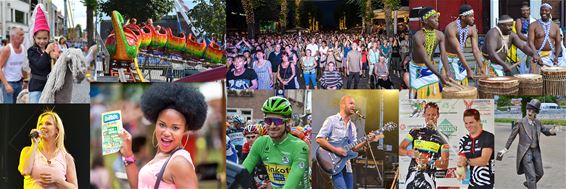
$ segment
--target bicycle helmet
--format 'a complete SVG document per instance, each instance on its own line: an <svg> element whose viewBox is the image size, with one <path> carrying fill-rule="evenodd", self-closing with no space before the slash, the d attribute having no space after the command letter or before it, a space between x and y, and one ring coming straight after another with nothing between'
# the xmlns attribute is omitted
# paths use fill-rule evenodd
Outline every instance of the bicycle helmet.
<svg viewBox="0 0 566 189"><path fill-rule="evenodd" d="M292 110L291 104L286 98L277 96L275 96L268 98L264 103L261 110L266 114L272 114L281 115L285 117L291 117L293 111Z"/></svg>
<svg viewBox="0 0 566 189"><path fill-rule="evenodd" d="M267 135L267 128L264 127L263 124L259 124L259 123L255 125L259 135L261 136L266 135Z"/></svg>
<svg viewBox="0 0 566 189"><path fill-rule="evenodd" d="M231 122L241 124L245 123L244 122L244 120L240 115L236 114L237 115L233 115L231 121Z"/></svg>
<svg viewBox="0 0 566 189"><path fill-rule="evenodd" d="M254 125L249 125L245 127L243 133L244 135L251 134L259 134L257 127Z"/></svg>

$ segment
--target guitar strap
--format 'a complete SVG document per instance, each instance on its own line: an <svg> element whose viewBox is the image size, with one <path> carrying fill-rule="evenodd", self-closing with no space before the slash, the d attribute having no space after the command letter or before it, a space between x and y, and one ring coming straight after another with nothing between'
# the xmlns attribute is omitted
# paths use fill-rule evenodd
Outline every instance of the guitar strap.
<svg viewBox="0 0 566 189"><path fill-rule="evenodd" d="M347 130L348 129L347 133L348 137L348 144L351 144L353 141L353 135L352 131L351 122L348 124Z"/></svg>

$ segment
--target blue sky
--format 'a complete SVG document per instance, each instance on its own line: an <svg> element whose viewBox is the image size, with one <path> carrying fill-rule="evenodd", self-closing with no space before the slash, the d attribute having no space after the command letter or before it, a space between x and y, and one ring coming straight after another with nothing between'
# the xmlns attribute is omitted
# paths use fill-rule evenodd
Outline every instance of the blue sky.
<svg viewBox="0 0 566 189"><path fill-rule="evenodd" d="M81 0L69 0L74 8L70 8L74 15L74 24L81 24L81 26L85 27L86 25L86 7L79 1ZM63 11L64 9L63 3L64 4L63 0L53 0L52 2L56 5L59 11ZM191 8L195 6L195 5L192 0L183 0L184 3Z"/></svg>

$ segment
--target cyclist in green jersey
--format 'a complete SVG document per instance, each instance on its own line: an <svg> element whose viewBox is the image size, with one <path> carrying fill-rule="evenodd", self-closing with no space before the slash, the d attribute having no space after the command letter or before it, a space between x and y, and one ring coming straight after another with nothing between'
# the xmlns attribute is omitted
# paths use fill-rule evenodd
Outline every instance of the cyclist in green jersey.
<svg viewBox="0 0 566 189"><path fill-rule="evenodd" d="M265 165L272 188L281 189L291 188L295 189L310 188L309 177L307 173L309 168L308 159L309 148L305 142L290 134L290 125L289 121L292 114L292 108L290 102L285 98L276 96L268 98L263 105L262 110L265 115L264 121L268 130L268 135L260 136L254 143L250 151L243 164L249 173L252 173L255 166L261 160Z"/></svg>

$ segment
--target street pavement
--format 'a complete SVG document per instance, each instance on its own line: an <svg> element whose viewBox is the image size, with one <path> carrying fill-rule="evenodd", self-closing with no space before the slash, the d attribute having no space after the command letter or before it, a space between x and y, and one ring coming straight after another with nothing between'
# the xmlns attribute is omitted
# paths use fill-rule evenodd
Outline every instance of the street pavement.
<svg viewBox="0 0 566 189"><path fill-rule="evenodd" d="M537 188L553 189L566 187L566 135L566 128L561 126L561 131L558 132L557 136L546 136L541 134L540 139L540 144L544 170L544 175L541 180L537 183ZM522 183L526 180L524 175L517 175L516 168L517 145L519 141L519 136L517 136L514 141L509 150L504 156L502 161L495 161L495 188L512 188L514 189L525 188ZM511 131L511 123L496 123L495 132L495 148L494 153L497 154L497 152L503 149Z"/></svg>

